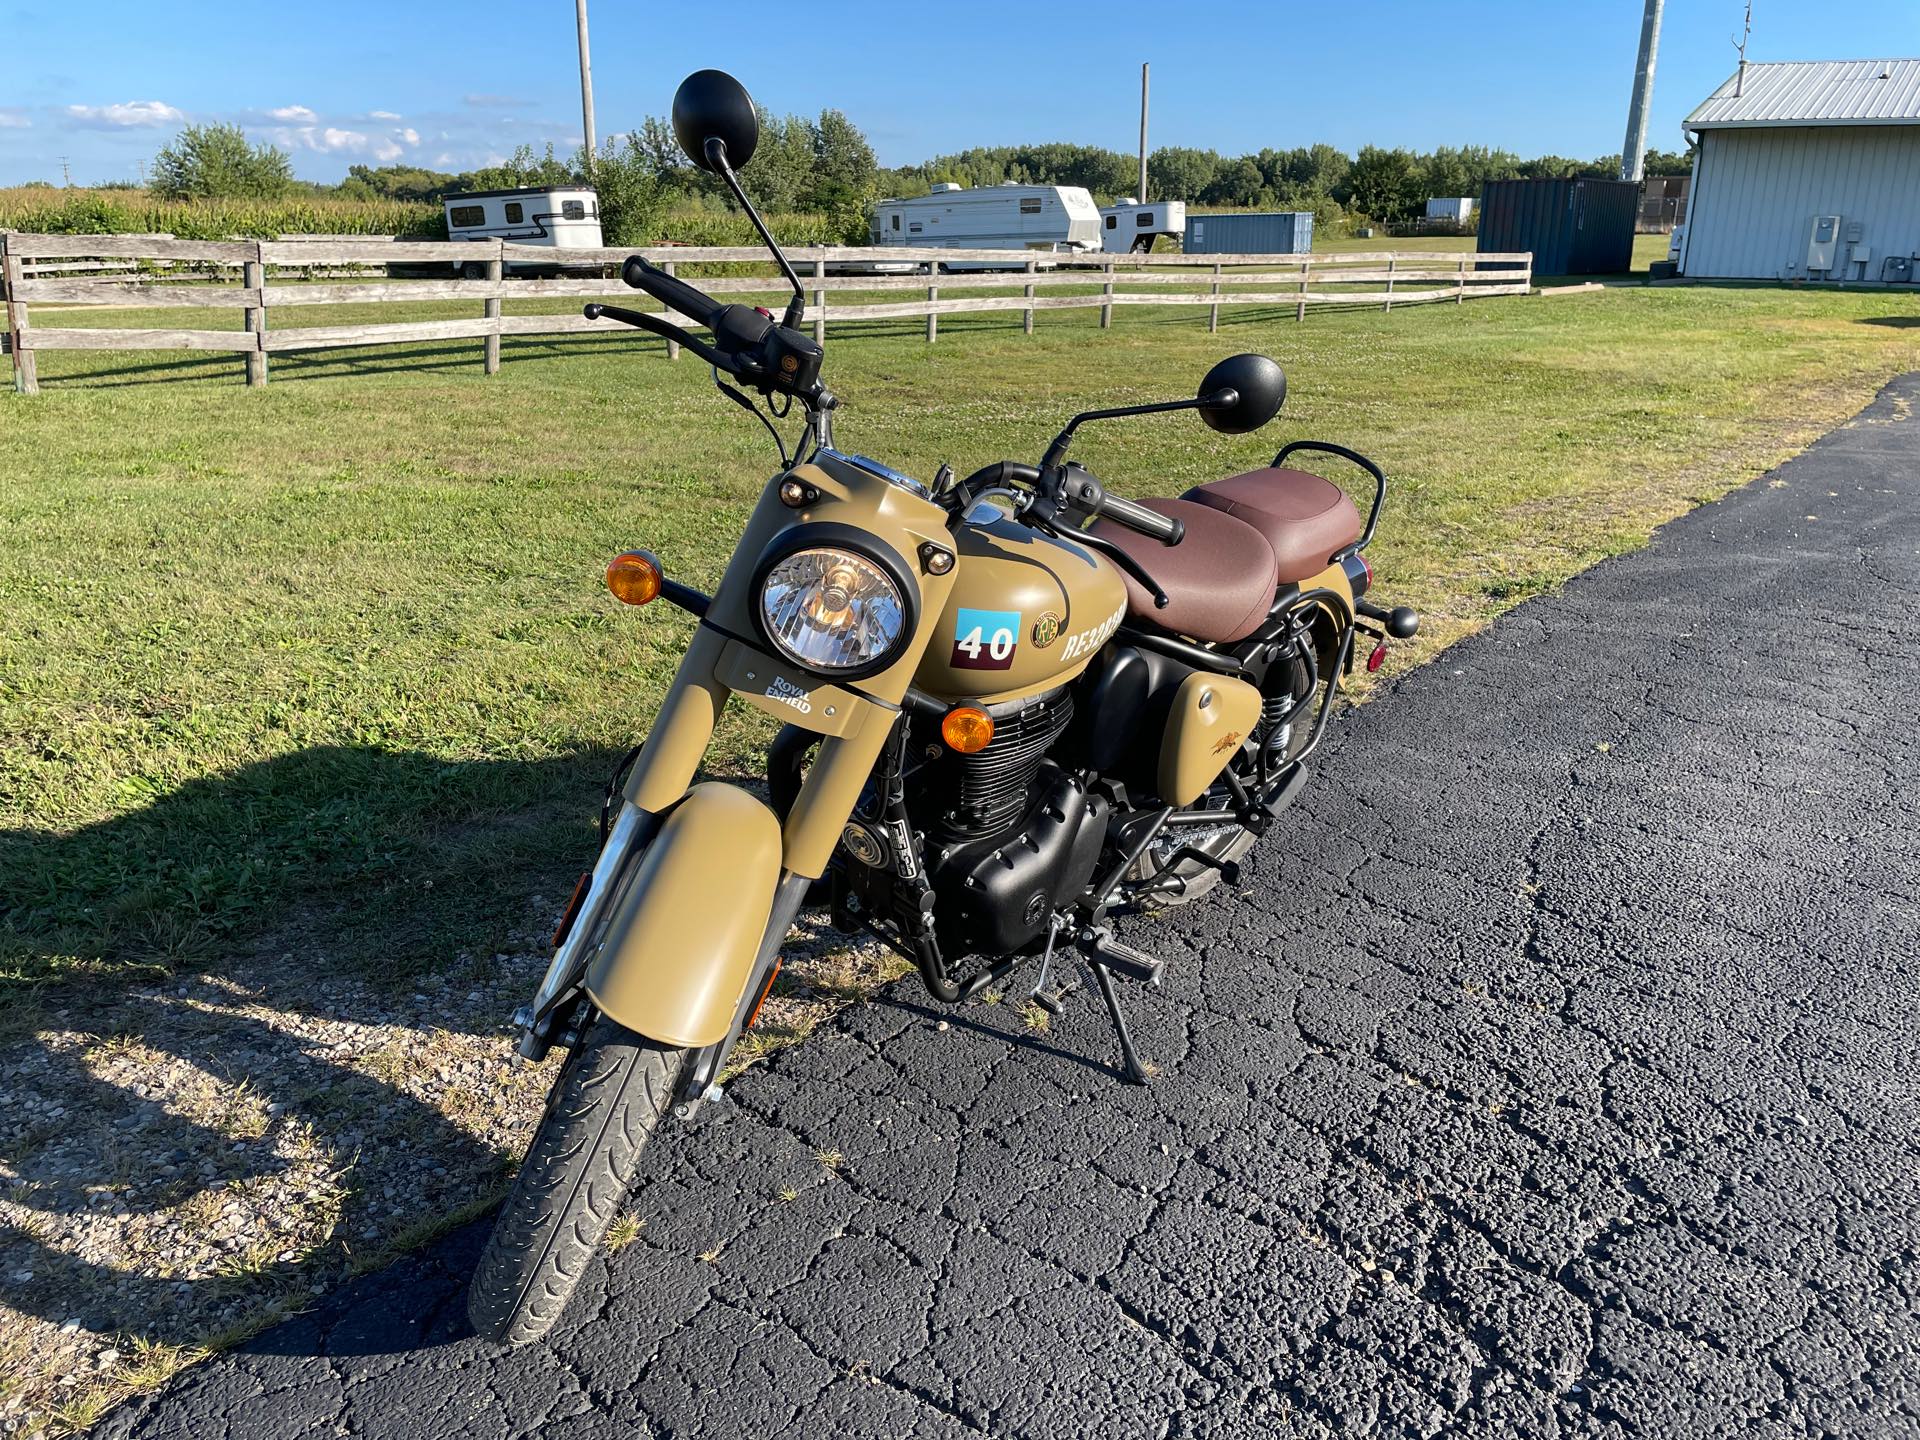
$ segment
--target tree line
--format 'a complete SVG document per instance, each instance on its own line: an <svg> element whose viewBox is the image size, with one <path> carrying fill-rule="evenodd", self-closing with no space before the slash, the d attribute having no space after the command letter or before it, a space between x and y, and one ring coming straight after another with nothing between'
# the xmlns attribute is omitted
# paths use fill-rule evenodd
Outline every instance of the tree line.
<svg viewBox="0 0 1920 1440"><path fill-rule="evenodd" d="M237 126L190 126L156 157L152 189L163 198L276 198L299 192L353 199L433 202L463 191L588 182L597 187L607 243L627 246L657 239L668 212L727 207L722 182L685 160L666 121L650 116L634 131L609 138L593 154L523 147L501 164L454 174L406 165L353 165L340 185L325 187L297 182L285 151L252 143ZM1314 211L1323 225L1362 220L1390 224L1417 218L1432 197L1477 197L1487 181L1519 178L1616 177L1618 154L1585 161L1550 155L1524 159L1514 152L1476 145L1423 151L1365 146L1352 156L1326 143L1228 156L1209 148L1163 147L1147 157L1149 194L1206 206ZM1082 186L1104 204L1137 190L1137 159L1123 152L1072 143L975 147L902 168L880 168L865 135L841 111L829 109L814 117L762 113L762 139L741 177L758 206L770 213L806 212L823 216L826 231L850 243L864 243L873 201L926 194L935 183L954 182L973 187L1010 183ZM1685 174L1692 166L1686 154L1649 150L1646 174Z"/></svg>

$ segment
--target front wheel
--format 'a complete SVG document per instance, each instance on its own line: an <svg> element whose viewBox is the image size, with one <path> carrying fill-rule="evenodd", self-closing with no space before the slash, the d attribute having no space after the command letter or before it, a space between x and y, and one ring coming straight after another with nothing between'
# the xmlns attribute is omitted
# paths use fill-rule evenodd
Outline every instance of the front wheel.
<svg viewBox="0 0 1920 1440"><path fill-rule="evenodd" d="M558 1075L545 1114L482 1255L469 1290L468 1314L478 1336L505 1345L520 1345L543 1336L558 1319L623 1201L650 1133L671 1103L687 1052L655 1045L603 1016Z"/></svg>

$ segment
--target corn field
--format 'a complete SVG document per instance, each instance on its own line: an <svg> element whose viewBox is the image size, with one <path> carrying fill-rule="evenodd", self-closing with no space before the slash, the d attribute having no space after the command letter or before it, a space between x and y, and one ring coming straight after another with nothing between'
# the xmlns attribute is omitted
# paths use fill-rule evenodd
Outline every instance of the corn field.
<svg viewBox="0 0 1920 1440"><path fill-rule="evenodd" d="M161 201L138 189L65 189L33 186L0 189L0 230L58 234L169 234L185 240L272 239L287 234L389 235L428 239L447 239L442 208L438 203L310 197L275 200L235 200ZM675 242L703 246L745 246L759 243L744 214L687 207L666 211L655 223L645 243ZM799 245L842 243L842 234L826 214L794 213L766 217L782 242Z"/></svg>

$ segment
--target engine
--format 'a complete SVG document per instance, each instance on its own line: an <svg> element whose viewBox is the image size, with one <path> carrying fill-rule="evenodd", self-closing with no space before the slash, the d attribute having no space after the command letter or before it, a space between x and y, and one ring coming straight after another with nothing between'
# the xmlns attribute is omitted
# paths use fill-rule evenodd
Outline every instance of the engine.
<svg viewBox="0 0 1920 1440"><path fill-rule="evenodd" d="M1046 756L1073 720L1073 701L1064 687L1042 696L988 709L996 724L991 742L977 754L961 755L946 749L931 726L913 736L922 763L909 780L907 808L925 837L929 884L935 899L935 920L942 948L951 954L998 954L1018 950L1045 932L1049 914L1085 889L1096 867L1107 830L1108 802L1088 792L1081 780Z"/></svg>

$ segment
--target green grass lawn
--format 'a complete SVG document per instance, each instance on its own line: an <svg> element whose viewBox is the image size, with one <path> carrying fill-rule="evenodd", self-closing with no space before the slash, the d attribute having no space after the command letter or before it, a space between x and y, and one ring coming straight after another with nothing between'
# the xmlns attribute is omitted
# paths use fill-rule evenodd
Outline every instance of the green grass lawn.
<svg viewBox="0 0 1920 1440"><path fill-rule="evenodd" d="M609 765L644 732L688 628L676 611L625 612L601 588L605 556L644 543L693 584L714 580L772 460L765 432L715 394L697 363L666 364L656 341L625 338L505 341L502 374L482 376L478 341L275 357L268 389L244 390L237 357L45 351L40 397L0 396L0 961L15 984L121 973L129 966L232 963L294 928L327 935L330 956L396 984L490 938L532 893L561 894L594 845L589 821ZM916 321L848 327L830 336L827 378L844 397L840 442L919 474L1037 452L1075 407L1187 394L1210 361L1239 348L1274 353L1294 384L1283 418L1258 436L1227 440L1183 415L1092 428L1075 453L1126 493L1164 493L1265 461L1284 439L1316 435L1374 453L1395 481L1374 553L1382 596L1423 609L1428 628L1395 662L1412 664L1521 599L1643 539L1661 521L1754 475L1856 408L1889 376L1920 362L1908 296L1650 288L1344 315L1231 310L1214 336L1199 311L1122 311L1104 334L1090 312L1044 313L1032 338L1009 316L946 317L931 348ZM765 729L743 717L724 729L717 763L746 766ZM113 312L111 323L195 323L171 313ZM400 307L367 307L365 319L403 319Z"/></svg>

